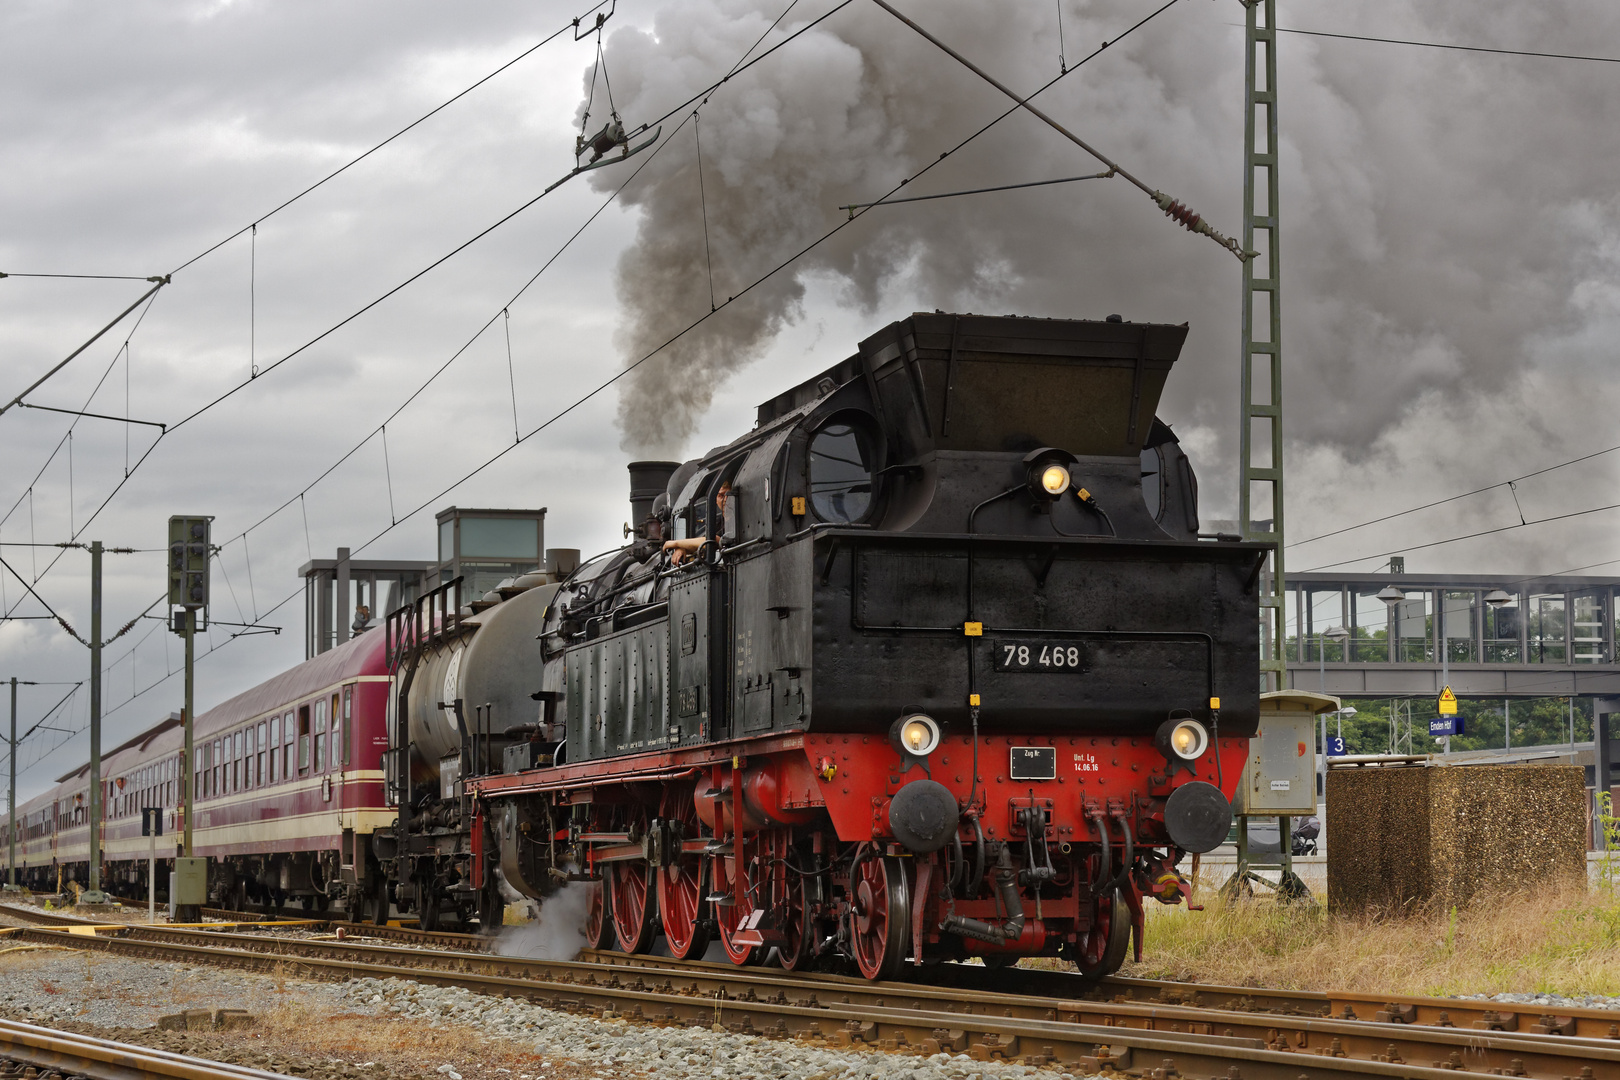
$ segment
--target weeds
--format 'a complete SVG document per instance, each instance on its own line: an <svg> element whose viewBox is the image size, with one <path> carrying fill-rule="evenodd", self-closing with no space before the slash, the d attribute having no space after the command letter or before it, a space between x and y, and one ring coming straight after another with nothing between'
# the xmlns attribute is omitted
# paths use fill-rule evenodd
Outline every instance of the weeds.
<svg viewBox="0 0 1620 1080"><path fill-rule="evenodd" d="M1317 905L1279 905L1262 901L1214 901L1202 913L1173 908L1150 909L1145 938L1147 959L1122 971L1132 976L1285 988L1416 994L1527 992L1620 995L1620 896L1605 887L1589 891L1576 885L1477 898L1467 906L1390 909L1353 917L1334 914Z"/></svg>

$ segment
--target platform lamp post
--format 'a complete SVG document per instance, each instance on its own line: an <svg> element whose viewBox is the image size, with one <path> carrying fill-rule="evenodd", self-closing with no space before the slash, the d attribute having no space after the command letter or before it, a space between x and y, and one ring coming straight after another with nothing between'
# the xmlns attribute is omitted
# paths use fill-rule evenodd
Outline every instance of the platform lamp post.
<svg viewBox="0 0 1620 1080"><path fill-rule="evenodd" d="M1318 634L1319 670L1319 691L1325 695L1325 640L1329 638L1344 644L1351 636L1350 631L1342 626L1333 626L1323 630ZM1318 778L1319 792L1325 796L1325 780L1327 751L1326 712L1322 712L1320 716L1321 753L1318 765Z"/></svg>
<svg viewBox="0 0 1620 1080"><path fill-rule="evenodd" d="M1392 584L1376 593L1376 598L1385 604L1388 612L1387 625L1387 635L1389 651L1389 662L1393 663L1398 662L1399 620L1398 605L1406 599L1404 590Z"/></svg>
<svg viewBox="0 0 1620 1080"><path fill-rule="evenodd" d="M1495 612L1514 600L1513 595L1497 587L1485 593L1483 597L1484 603ZM1503 701L1505 749L1511 749L1511 728L1510 699L1504 697ZM1571 722L1571 745L1573 754L1573 726ZM1487 660L1483 653L1478 659L1482 663ZM1483 651L1483 628L1480 636Z"/></svg>
<svg viewBox="0 0 1620 1080"><path fill-rule="evenodd" d="M1376 598L1385 604L1387 613L1386 632L1389 663L1396 663L1399 659L1399 605L1406 599L1404 590L1393 584L1385 587L1376 594ZM1399 741L1397 709L1398 703L1392 702L1389 709L1390 731L1390 750L1392 754L1398 752Z"/></svg>

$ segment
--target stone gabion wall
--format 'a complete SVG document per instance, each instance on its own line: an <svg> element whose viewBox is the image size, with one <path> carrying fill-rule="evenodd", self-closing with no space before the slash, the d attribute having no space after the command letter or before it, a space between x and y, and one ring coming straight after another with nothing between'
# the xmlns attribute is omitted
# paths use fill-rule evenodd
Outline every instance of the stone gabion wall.
<svg viewBox="0 0 1620 1080"><path fill-rule="evenodd" d="M1585 880L1586 794L1582 768L1562 765L1481 765L1468 766L1331 769L1327 778L1327 830L1332 839L1327 851L1328 901L1334 912L1354 913L1376 908L1464 904L1475 896L1538 884Z"/></svg>

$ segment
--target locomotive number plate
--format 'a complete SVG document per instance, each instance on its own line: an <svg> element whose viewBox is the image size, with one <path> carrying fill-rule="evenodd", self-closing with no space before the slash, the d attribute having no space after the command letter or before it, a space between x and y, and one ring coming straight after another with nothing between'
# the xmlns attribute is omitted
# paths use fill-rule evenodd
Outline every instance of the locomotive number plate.
<svg viewBox="0 0 1620 1080"><path fill-rule="evenodd" d="M1026 746L1015 746L1010 748L1009 777L1015 781L1052 780L1056 775L1056 749L1052 747Z"/></svg>
<svg viewBox="0 0 1620 1080"><path fill-rule="evenodd" d="M1087 657L1084 647L1076 643L1060 641L1011 641L999 640L994 643L994 670L1009 672L1077 672L1085 669Z"/></svg>

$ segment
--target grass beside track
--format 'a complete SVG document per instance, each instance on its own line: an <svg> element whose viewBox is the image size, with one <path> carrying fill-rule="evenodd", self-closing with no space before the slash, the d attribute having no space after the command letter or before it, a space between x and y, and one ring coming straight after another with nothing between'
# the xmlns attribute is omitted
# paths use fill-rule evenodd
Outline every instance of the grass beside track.
<svg viewBox="0 0 1620 1080"><path fill-rule="evenodd" d="M1279 905L1266 900L1224 904L1205 893L1206 910L1149 906L1143 963L1126 965L1121 975L1289 989L1437 996L1462 994L1527 993L1620 996L1620 895L1602 887L1588 891L1573 887L1478 898L1464 908L1388 911L1357 917L1336 916L1319 904Z"/></svg>

